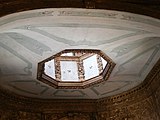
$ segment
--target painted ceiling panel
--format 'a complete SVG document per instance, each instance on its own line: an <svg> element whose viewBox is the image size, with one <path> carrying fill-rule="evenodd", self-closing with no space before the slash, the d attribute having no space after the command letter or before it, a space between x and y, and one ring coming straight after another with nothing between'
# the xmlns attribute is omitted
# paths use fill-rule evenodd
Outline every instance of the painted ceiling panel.
<svg viewBox="0 0 160 120"><path fill-rule="evenodd" d="M105 41L119 37L125 35L133 33L132 31L122 30L115 29L113 28L114 29L102 28L87 28L81 27L83 28L78 27L72 28L74 27L58 27L60 28L54 27L49 27L43 28L45 27L41 27L36 29L39 29L53 35L63 39L70 40L78 42L79 41L89 41L93 42L100 41L106 40Z"/></svg>
<svg viewBox="0 0 160 120"><path fill-rule="evenodd" d="M104 10L75 9L73 8L68 9L61 8L57 9L45 9L22 12L9 15L0 18L0 86L18 94L31 97L47 99L55 99L59 98L70 99L95 99L114 95L126 91L136 86L142 82L153 67L160 57L160 20L145 16L123 12ZM85 89L56 89L41 82L37 81L37 63L65 49L99 49L109 56L116 64L116 65L109 79L104 82Z"/></svg>

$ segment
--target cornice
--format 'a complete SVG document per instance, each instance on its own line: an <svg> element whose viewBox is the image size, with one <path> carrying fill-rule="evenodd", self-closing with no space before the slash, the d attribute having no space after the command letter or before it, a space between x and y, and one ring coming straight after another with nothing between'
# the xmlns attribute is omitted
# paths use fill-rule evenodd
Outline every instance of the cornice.
<svg viewBox="0 0 160 120"><path fill-rule="evenodd" d="M45 99L31 98L22 96L12 93L9 91L2 89L0 89L0 100L2 105L8 104L6 105L12 109L14 108L22 110L21 109L28 111L33 110L37 112L38 110L39 112L46 111L63 111L65 107L67 111L81 111L88 112L95 111L95 100L75 99L76 100L66 99ZM25 108L23 107L26 106Z"/></svg>
<svg viewBox="0 0 160 120"><path fill-rule="evenodd" d="M0 16L2 16L13 13L28 10L38 9L47 8L80 8L99 9L104 9L111 10L124 11L139 14L145 15L157 18L160 18L160 12L158 8L158 7L160 4L160 2L158 1L143 1L121 0L123 1L115 0L110 1L104 0L53 0L55 1L49 0L5 0L7 1L3 0L0 3Z"/></svg>

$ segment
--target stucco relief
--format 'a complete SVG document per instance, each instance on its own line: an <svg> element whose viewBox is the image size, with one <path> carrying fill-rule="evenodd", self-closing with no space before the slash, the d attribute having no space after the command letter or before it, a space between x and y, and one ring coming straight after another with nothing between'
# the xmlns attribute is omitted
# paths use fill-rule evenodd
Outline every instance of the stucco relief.
<svg viewBox="0 0 160 120"><path fill-rule="evenodd" d="M0 120L41 120L41 114L39 113L26 112L22 111L18 111L8 110L4 110L0 109Z"/></svg>
<svg viewBox="0 0 160 120"><path fill-rule="evenodd" d="M49 114L45 114L45 120L90 120L91 119L90 114L76 113L51 113Z"/></svg>
<svg viewBox="0 0 160 120"><path fill-rule="evenodd" d="M155 96L157 104L157 111L159 114L159 118L160 116L160 86L155 93Z"/></svg>
<svg viewBox="0 0 160 120"><path fill-rule="evenodd" d="M17 107L13 109L6 105L8 104L2 106L2 104L0 108L0 120L159 120L159 115L158 117L159 112L157 110L155 106L158 106L159 106L159 103L157 105L155 101L156 101L152 95L148 97L143 94L139 92L139 93L136 94L141 94L143 98L144 99L139 100L136 96L133 97L133 101L129 103L126 101L125 100L120 103L116 102L112 104L108 104L107 106L103 108L103 102L100 104L98 104L99 106L97 110L102 110L97 112L98 115L92 116L91 112L84 113L78 112L72 112L66 113L65 106L61 106L61 111L63 112L56 112L51 109L55 108L48 107L49 110L50 108L51 113L49 113L49 114L42 111L41 113L37 112L27 111L20 111L19 108L20 106L17 105ZM158 88L155 94L157 101L159 102L159 88ZM34 111L38 110L31 107L31 109Z"/></svg>
<svg viewBox="0 0 160 120"><path fill-rule="evenodd" d="M154 106L151 101L152 97L148 98L144 100L137 103L135 103L131 105L125 105L125 102L123 106L125 107L118 106L118 107L114 109L110 109L105 112L101 112L98 114L98 118L100 118L97 120L159 120L158 115L155 110L156 109L152 106Z"/></svg>

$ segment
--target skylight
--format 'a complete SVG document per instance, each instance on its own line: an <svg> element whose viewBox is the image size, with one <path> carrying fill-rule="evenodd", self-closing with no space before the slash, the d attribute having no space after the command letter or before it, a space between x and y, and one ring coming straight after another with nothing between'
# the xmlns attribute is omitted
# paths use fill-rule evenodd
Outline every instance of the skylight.
<svg viewBox="0 0 160 120"><path fill-rule="evenodd" d="M42 71L39 71L38 74L38 79L42 80L40 81L45 81L45 83L49 83L50 84L54 83L55 84L51 86L63 87L67 87L72 86L70 87L79 86L83 88L83 87L89 84L98 82L99 81L106 80L110 71L109 69L111 69L112 70L115 64L113 63L111 59L102 52L99 50L87 50L76 49L72 50L66 50L62 51L51 57L39 63L39 68L37 69L42 69Z"/></svg>

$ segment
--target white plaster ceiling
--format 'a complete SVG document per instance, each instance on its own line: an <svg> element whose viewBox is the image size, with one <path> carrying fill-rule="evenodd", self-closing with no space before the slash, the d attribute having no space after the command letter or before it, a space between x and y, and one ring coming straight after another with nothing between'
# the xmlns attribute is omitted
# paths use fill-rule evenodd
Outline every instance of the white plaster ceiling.
<svg viewBox="0 0 160 120"><path fill-rule="evenodd" d="M15 93L20 95L38 98L51 99L63 98L64 99L95 99L113 95L126 91L134 87L143 82L143 81L160 57L160 20L145 16L133 14L132 13L103 10L76 9L72 8L68 9L61 8L59 9L44 9L17 13L6 16L0 18L0 86ZM37 80L37 63L65 49L99 49L106 53L116 64L116 65L109 79L104 82L85 89L55 89Z"/></svg>

